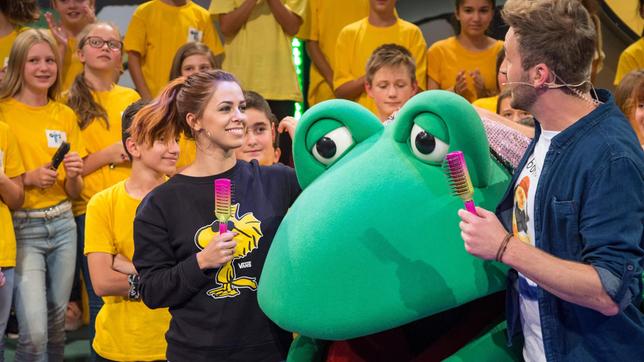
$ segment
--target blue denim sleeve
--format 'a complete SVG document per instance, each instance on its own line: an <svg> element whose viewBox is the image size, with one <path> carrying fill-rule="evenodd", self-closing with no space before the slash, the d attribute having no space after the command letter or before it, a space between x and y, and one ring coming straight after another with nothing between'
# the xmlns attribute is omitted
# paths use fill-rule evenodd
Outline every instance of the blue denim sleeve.
<svg viewBox="0 0 644 362"><path fill-rule="evenodd" d="M641 162L624 156L611 159L605 166L597 169L586 191L580 210L580 231L584 244L582 261L592 265L597 271L606 292L622 310L641 293L641 277L644 260L643 238L644 222L644 169Z"/></svg>

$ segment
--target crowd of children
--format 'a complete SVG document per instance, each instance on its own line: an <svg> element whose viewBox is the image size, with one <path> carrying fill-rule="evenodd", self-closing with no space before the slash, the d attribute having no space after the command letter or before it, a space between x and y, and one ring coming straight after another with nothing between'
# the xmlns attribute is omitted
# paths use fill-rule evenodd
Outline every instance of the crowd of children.
<svg viewBox="0 0 644 362"><path fill-rule="evenodd" d="M80 315L80 289L87 290L93 359L118 361L239 359L244 360L283 360L291 337L271 322L258 308L255 293L238 293L237 288L255 290L263 262L278 225L300 191L292 168L291 153L295 103L303 100L291 54L291 41L294 36L304 39L311 63L308 103L312 105L333 98L351 99L370 109L384 124L395 121L396 112L413 96L422 90L441 89L452 91L472 102L484 119L498 122L525 139L533 135L534 120L529 113L512 107L503 42L486 35L496 10L494 0L455 0L456 35L428 46L419 27L398 17L395 0L212 0L209 11L189 0L151 0L137 7L123 39L117 25L95 19L95 0L51 0L57 15L43 14L49 29L28 28L40 15L36 0L8 0L0 2L0 265L0 362L4 359L3 339L12 302L19 326L16 361L63 361L66 311ZM619 57L616 100L644 146L644 46L641 38ZM234 214L246 228L215 237L204 232L214 225L212 181L224 176L235 183ZM136 90L117 84L125 60ZM248 264L239 277L229 261L244 257ZM67 143L71 146L58 165L52 164L55 151ZM592 68L599 72L602 58L600 49ZM222 288L211 288L215 278Z"/></svg>

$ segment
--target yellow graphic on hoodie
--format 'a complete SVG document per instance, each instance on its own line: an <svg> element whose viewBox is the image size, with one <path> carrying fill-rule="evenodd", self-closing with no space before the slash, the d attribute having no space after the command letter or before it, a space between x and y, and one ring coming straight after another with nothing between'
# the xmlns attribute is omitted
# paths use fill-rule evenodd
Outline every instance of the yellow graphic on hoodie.
<svg viewBox="0 0 644 362"><path fill-rule="evenodd" d="M243 276L237 277L232 262L236 259L240 259L245 257L251 252L258 247L259 241L263 235L261 228L261 222L250 212L245 214L240 218L238 214L239 210L239 204L231 205L231 212L232 216L228 222L228 230L237 232L239 234L233 238L237 243L234 252L232 260L220 267L216 275L216 280L220 287L211 289L206 293L215 299L239 296L238 288L248 288L252 290L256 290L257 286L256 278ZM210 224L200 228L196 233L194 239L195 243L199 249L205 248L219 233L219 222L216 220Z"/></svg>

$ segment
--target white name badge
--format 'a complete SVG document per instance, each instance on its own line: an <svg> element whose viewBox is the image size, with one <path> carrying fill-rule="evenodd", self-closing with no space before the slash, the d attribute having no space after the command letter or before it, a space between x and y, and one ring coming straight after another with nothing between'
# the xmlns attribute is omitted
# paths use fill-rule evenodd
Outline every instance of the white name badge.
<svg viewBox="0 0 644 362"><path fill-rule="evenodd" d="M63 142L67 141L66 134L66 132L57 130L45 130L46 134L48 147L53 148L58 148Z"/></svg>
<svg viewBox="0 0 644 362"><path fill-rule="evenodd" d="M190 27L188 30L188 35L187 42L201 42L203 38L203 32L198 29Z"/></svg>

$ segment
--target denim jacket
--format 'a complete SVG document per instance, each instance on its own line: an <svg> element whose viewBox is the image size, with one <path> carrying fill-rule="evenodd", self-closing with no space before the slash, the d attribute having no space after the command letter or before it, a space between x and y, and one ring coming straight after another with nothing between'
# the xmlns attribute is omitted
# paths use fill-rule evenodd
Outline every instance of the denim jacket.
<svg viewBox="0 0 644 362"><path fill-rule="evenodd" d="M641 276L644 265L644 153L631 127L606 90L598 90L599 99L604 103L553 138L545 158L535 197L534 212L535 246L559 258L589 264L597 271L605 291L621 309L616 316L606 316L594 310L565 301L538 287L538 299L546 359L550 361L644 361L644 315L637 309L641 300L642 282ZM496 211L506 229L511 230L514 186L541 133L541 126L537 122L535 138L529 146L521 161L506 193ZM508 276L508 290L506 303L509 340L521 330L516 271L511 269Z"/></svg>

